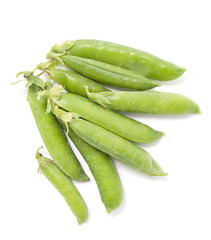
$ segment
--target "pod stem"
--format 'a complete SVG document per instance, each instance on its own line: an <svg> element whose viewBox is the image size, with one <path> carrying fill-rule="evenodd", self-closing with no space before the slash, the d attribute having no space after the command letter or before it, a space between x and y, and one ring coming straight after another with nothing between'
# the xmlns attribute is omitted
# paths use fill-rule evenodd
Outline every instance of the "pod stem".
<svg viewBox="0 0 211 240"><path fill-rule="evenodd" d="M61 56L65 55L69 49L73 47L74 46L74 42L72 41L67 41L61 44L56 44L54 45L46 56L47 59L55 60L62 64L63 65L64 65L63 60L62 62Z"/></svg>
<svg viewBox="0 0 211 240"><path fill-rule="evenodd" d="M65 124L66 130L67 135L69 133L69 129L68 124L71 120L73 116L73 114L69 112L63 111L65 110L60 109L58 105L55 105L54 108L53 112L58 119L62 121Z"/></svg>
<svg viewBox="0 0 211 240"><path fill-rule="evenodd" d="M21 71L23 72L19 72L16 77L19 77L20 75L24 75L24 77L25 79L17 81L18 82L13 83L13 85L23 81L26 79L27 81L26 85L25 86L25 87L29 87L33 84L34 84L42 88L46 87L45 86L45 82L39 77L40 73L38 76L34 75L34 71L30 72L31 71Z"/></svg>
<svg viewBox="0 0 211 240"><path fill-rule="evenodd" d="M50 77L46 80L45 85L45 89L47 90L51 90L49 89L53 88L53 85L51 81L51 77Z"/></svg>
<svg viewBox="0 0 211 240"><path fill-rule="evenodd" d="M71 119L75 118L79 118L80 116L79 114L71 112L68 112L60 108L59 107L57 104L54 104L54 107L52 111L58 119L62 121L65 125L66 127L66 131L67 135L69 133L69 129L68 124L70 123Z"/></svg>
<svg viewBox="0 0 211 240"><path fill-rule="evenodd" d="M58 107L60 106L55 102L61 97L61 95L63 90L64 90L62 86L60 85L59 85L46 90L40 91L37 98L39 101L41 97L43 97L47 98L47 104L46 113L47 115L50 111L51 112L60 120L65 124L67 131L68 134L68 128L67 124L71 121L72 118L79 118L80 116L79 114L71 112L68 112Z"/></svg>
<svg viewBox="0 0 211 240"><path fill-rule="evenodd" d="M38 173L41 167L48 168L47 163L53 163L53 160L49 159L50 158L43 157L43 155L39 152L41 148L42 150L43 146L42 146L37 149L35 157L38 161L39 164Z"/></svg>
<svg viewBox="0 0 211 240"><path fill-rule="evenodd" d="M42 63L38 64L34 70L35 71L37 69L41 70L47 73L53 78L55 78L55 77L52 70L53 70L60 65L59 64L56 60L51 60L46 62L40 62Z"/></svg>

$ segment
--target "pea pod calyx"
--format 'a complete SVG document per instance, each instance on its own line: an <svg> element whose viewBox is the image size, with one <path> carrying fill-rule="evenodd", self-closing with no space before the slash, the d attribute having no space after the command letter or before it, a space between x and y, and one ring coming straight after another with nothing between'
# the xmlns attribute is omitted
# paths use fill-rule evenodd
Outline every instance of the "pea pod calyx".
<svg viewBox="0 0 211 240"><path fill-rule="evenodd" d="M67 135L69 133L69 129L68 124L71 120L73 118L75 119L80 117L80 115L76 113L68 112L65 111L60 108L59 107L58 105L54 104L54 107L52 111L58 119L62 121L65 124L66 130Z"/></svg>
<svg viewBox="0 0 211 240"><path fill-rule="evenodd" d="M74 46L74 42L72 41L67 41L61 44L56 44L52 47L50 51L46 56L47 59L57 60L57 61L63 65L64 65L64 64L61 58L59 58L67 53L65 52Z"/></svg>
<svg viewBox="0 0 211 240"><path fill-rule="evenodd" d="M105 97L108 96L115 94L113 93L115 92L110 92L94 93L90 93L88 87L89 86L85 86L86 94L87 92L87 97L92 101L97 103L102 106L106 108L109 108L106 106L110 104L110 101Z"/></svg>
<svg viewBox="0 0 211 240"><path fill-rule="evenodd" d="M39 167L38 172L41 166L45 168L48 168L47 163L53 163L53 160L49 159L50 158L43 157L43 155L39 152L41 148L42 150L43 146L42 146L38 148L36 152L35 157L38 161L39 165Z"/></svg>
<svg viewBox="0 0 211 240"><path fill-rule="evenodd" d="M39 77L39 76L34 75L34 71L30 72L31 71L22 71L20 72L16 75L17 79L20 75L24 75L24 77L25 79L17 81L18 82L12 83L13 85L23 81L26 79L27 81L26 85L25 86L25 87L29 87L33 84L34 84L39 87L44 88L45 86L45 82L40 78Z"/></svg>
<svg viewBox="0 0 211 240"><path fill-rule="evenodd" d="M37 69L47 72L51 73L50 69L51 70L59 66L59 62L55 60L50 60L52 61L42 62L41 63L37 65L35 69Z"/></svg>
<svg viewBox="0 0 211 240"><path fill-rule="evenodd" d="M68 134L68 130L67 123L69 123L70 122L72 118L76 118L80 117L80 115L76 113L72 112L67 112L61 109L54 101L59 99L63 90L64 90L62 86L61 85L53 87L49 90L44 90L40 92L39 93L37 99L38 97L38 101L41 97L46 97L47 99L47 106L46 113L53 112L59 120L60 119L65 125L67 130L67 134Z"/></svg>
<svg viewBox="0 0 211 240"><path fill-rule="evenodd" d="M37 97L38 101L41 97L43 97L47 98L47 106L46 113L50 113L48 112L52 111L54 105L53 104L54 100L59 99L62 91L64 90L62 86L60 85L58 86L53 87L49 90L44 90L39 92Z"/></svg>

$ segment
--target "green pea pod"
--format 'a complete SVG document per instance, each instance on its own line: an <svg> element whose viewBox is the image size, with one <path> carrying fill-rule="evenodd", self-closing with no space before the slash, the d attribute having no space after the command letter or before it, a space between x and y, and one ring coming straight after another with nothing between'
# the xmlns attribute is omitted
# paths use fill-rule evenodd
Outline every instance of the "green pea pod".
<svg viewBox="0 0 211 240"><path fill-rule="evenodd" d="M156 92L152 91L140 92L128 92L130 91L124 92L113 92L89 93L87 88L87 94L90 100L116 111L127 112L152 113L150 114L182 114L193 113L198 114L201 112L199 107L194 101L187 97L183 95L174 93Z"/></svg>
<svg viewBox="0 0 211 240"><path fill-rule="evenodd" d="M46 95L56 104L62 108L69 112L75 112L81 116L81 117L102 127L124 138L135 142L146 143L154 142L164 135L164 133L157 131L146 125L135 120L122 115L111 110L105 108L83 97L70 93L61 93L55 98L51 96L55 88L50 91L44 91L42 95Z"/></svg>
<svg viewBox="0 0 211 240"><path fill-rule="evenodd" d="M64 55L60 57L64 64L69 67L76 72L86 77L96 81L106 84L124 88L138 90L146 90L154 88L161 85L160 84L148 79L147 78L129 70L113 65L91 59L83 58L75 56L68 55Z"/></svg>
<svg viewBox="0 0 211 240"><path fill-rule="evenodd" d="M37 150L36 157L37 161L38 160L39 164L39 168L46 177L54 186L65 199L68 205L76 217L79 224L86 222L88 215L88 210L86 205L82 197L77 189L69 178L59 170L59 169L53 162L53 161L45 157L43 157Z"/></svg>
<svg viewBox="0 0 211 240"><path fill-rule="evenodd" d="M61 69L56 69L55 67L57 66L54 61L52 62L48 62L39 64L36 68L37 68L46 72L50 75L51 78L61 85L69 92L77 94L82 96L87 97L85 89L85 86L88 86L89 90L96 93L110 91L110 90L95 82L76 73Z"/></svg>
<svg viewBox="0 0 211 240"><path fill-rule="evenodd" d="M84 158L88 165L94 177L98 187L100 193L101 199L105 206L108 213L110 213L115 209L121 205L123 194L123 190L120 178L113 162L108 155L93 147L79 137L69 128L68 135Z"/></svg>
<svg viewBox="0 0 211 240"><path fill-rule="evenodd" d="M65 54L70 55L77 56L85 58L92 59L103 62L122 67L138 73L148 78L162 81L166 81L173 80L181 76L186 70L186 69L169 62L161 59L146 52L140 50L125 46L109 42L97 40L88 40L84 39L82 40L68 41L60 45L54 45L49 53L46 57L59 57Z"/></svg>
<svg viewBox="0 0 211 240"><path fill-rule="evenodd" d="M111 132L108 131L101 127L80 118L74 119L72 118L68 126L74 131L74 133L94 147L104 152L128 165L133 168L137 169L138 171L154 176L163 176L167 175L153 158L150 154L143 149Z"/></svg>
<svg viewBox="0 0 211 240"><path fill-rule="evenodd" d="M27 97L38 128L45 145L49 152L51 156L59 168L68 176L76 180L83 181L89 179L85 173L75 155L70 146L61 126L55 116L51 113L46 114L47 102L45 98L37 99L39 92L43 89L33 84L28 87L28 93Z"/></svg>

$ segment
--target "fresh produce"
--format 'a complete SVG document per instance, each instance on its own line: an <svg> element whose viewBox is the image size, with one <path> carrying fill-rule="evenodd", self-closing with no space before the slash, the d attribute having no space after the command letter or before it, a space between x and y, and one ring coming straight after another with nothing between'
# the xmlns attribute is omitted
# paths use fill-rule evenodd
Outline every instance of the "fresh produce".
<svg viewBox="0 0 211 240"><path fill-rule="evenodd" d="M80 118L76 114L76 118L71 113L70 115L57 107L56 106L54 111L55 115L59 118L64 119L64 116L67 115L65 118L68 125L74 132L77 135L92 146L100 150L121 161L131 167L136 169L141 172L154 176L165 176L167 175L155 161L149 153L121 137L120 137L113 133L108 131L101 127Z"/></svg>
<svg viewBox="0 0 211 240"><path fill-rule="evenodd" d="M47 56L48 62L42 62L36 66L32 72L20 72L18 76L23 74L27 81L26 86L28 90L27 98L40 133L46 147L53 160L46 158L37 149L36 158L39 163L39 168L65 199L80 224L87 222L88 210L82 197L71 180L80 181L85 184L88 178L69 143L67 135L79 151L90 169L98 188L102 202L109 214L121 205L123 197L123 187L117 170L115 166L116 159L134 169L151 177L156 176L166 176L167 174L149 152L140 147L135 143L153 143L162 137L164 133L156 130L132 118L127 117L119 112L126 112L145 113L149 117L153 114L169 114L173 115L190 114L197 114L201 112L199 106L191 99L181 94L152 91L145 91L162 85L156 81L169 81L180 77L187 69L161 59L143 51L114 43L97 40L85 40L66 41L62 44L53 46ZM45 82L40 76L44 73L49 76ZM42 71L36 75L37 70ZM180 146L175 146L178 150ZM110 89L113 85L114 89Z"/></svg>
<svg viewBox="0 0 211 240"><path fill-rule="evenodd" d="M69 178L62 172L59 169L54 163L52 160L45 157L44 158L40 152L39 154L39 148L36 153L36 160L37 158L39 164L39 168L46 177L54 186L60 193L65 199L68 205L76 217L79 224L80 224L84 223L87 219L88 215L88 210L86 205L82 197L77 189Z"/></svg>
<svg viewBox="0 0 211 240"><path fill-rule="evenodd" d="M122 137L131 141L143 143L150 143L155 141L162 137L164 133L155 130L148 126L144 124L110 110L106 109L103 107L93 102L86 98L70 93L63 93L65 92L58 93L59 89L62 91L62 86L58 86L50 90L46 90L41 93L42 96L45 96L52 100L56 104L67 111L74 112L78 114L83 118L104 128ZM56 98L54 93L56 90Z"/></svg>
<svg viewBox="0 0 211 240"><path fill-rule="evenodd" d="M116 111L125 112L137 112L141 113L162 114L186 114L193 113L198 114L201 112L199 107L194 101L187 97L183 95L174 93L158 92L153 91L131 92L127 91L111 92L107 92L95 93L89 92L88 87L86 87L87 91L87 95L89 99L101 105Z"/></svg>
<svg viewBox="0 0 211 240"><path fill-rule="evenodd" d="M53 62L40 63L36 68L44 71L48 73L51 78L61 85L69 92L77 94L84 97L87 97L85 86L88 86L91 92L96 92L94 93L110 91L101 85L95 82L76 73L61 69L56 68L58 65L55 61Z"/></svg>
<svg viewBox="0 0 211 240"><path fill-rule="evenodd" d="M181 76L186 70L186 69L178 66L174 64L161 59L146 52L140 50L125 46L109 42L97 40L82 39L84 40L67 41L60 45L57 44L53 46L49 53L47 54L47 58L57 59L65 54L70 55L77 56L85 58L92 59L107 63L127 69L136 72L145 77L162 81L166 81L173 80Z"/></svg>
<svg viewBox="0 0 211 240"><path fill-rule="evenodd" d="M97 61L92 59L88 59L70 55L64 55L60 57L60 58L63 63L70 68L79 74L83 76L96 81L102 83L119 87L137 90L145 90L153 88L160 86L160 84L149 79L137 73L117 66Z"/></svg>
<svg viewBox="0 0 211 240"><path fill-rule="evenodd" d="M94 177L98 187L100 193L101 199L105 206L108 213L110 213L115 209L120 206L123 196L123 191L122 184L115 166L113 162L109 156L103 152L95 148L79 137L69 128L68 131L68 135L75 145L81 154L88 165ZM64 129L65 127L64 123L63 125Z"/></svg>
<svg viewBox="0 0 211 240"><path fill-rule="evenodd" d="M42 90L41 86L36 86L37 82L41 82L42 87L44 87L44 82L39 78L34 76L29 72L24 72L26 79L27 77L28 84L32 83L28 88L28 92L27 97L34 117L38 128L46 147L54 161L57 165L65 174L73 179L81 181L90 180L85 173L70 146L61 126L56 118L52 113L46 114L47 105L47 101L43 98L39 100L37 99L38 95L38 92Z"/></svg>

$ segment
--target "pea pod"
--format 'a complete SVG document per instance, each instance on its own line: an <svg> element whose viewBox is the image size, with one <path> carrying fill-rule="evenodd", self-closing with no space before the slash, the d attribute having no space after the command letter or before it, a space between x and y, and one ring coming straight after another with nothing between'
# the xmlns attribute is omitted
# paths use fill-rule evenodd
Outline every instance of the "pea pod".
<svg viewBox="0 0 211 240"><path fill-rule="evenodd" d="M56 104L67 111L71 112L75 112L79 114L83 118L100 126L124 138L135 142L148 143L153 142L157 140L164 135L163 133L155 130L148 126L135 120L122 115L105 108L83 97L70 93L63 93L57 94L57 98L52 97L54 89L57 91L57 87L53 88L49 91L43 91L42 95L46 96L50 99Z"/></svg>
<svg viewBox="0 0 211 240"><path fill-rule="evenodd" d="M150 114L180 114L195 113L197 114L201 112L199 107L194 101L187 97L183 95L174 93L156 92L152 91L140 92L128 92L130 91L124 92L125 91L119 92L113 92L89 93L88 88L86 88L88 97L93 101L104 106L116 111L127 112L152 113Z"/></svg>
<svg viewBox="0 0 211 240"><path fill-rule="evenodd" d="M121 161L131 167L134 168L143 173L154 176L163 176L167 175L162 169L159 165L152 157L148 152L123 138L101 127L80 118L72 118L70 121L68 126L73 130L75 134L94 147L108 154L116 159Z"/></svg>
<svg viewBox="0 0 211 240"><path fill-rule="evenodd" d="M36 68L44 71L48 73L52 79L53 79L58 83L64 87L68 92L74 93L82 96L87 97L85 89L85 86L88 86L89 90L96 93L110 91L110 90L95 82L76 73L61 69L54 68L59 65L57 65L54 61L52 62L40 63Z"/></svg>
<svg viewBox="0 0 211 240"><path fill-rule="evenodd" d="M109 42L97 40L91 40L81 39L83 40L68 41L60 45L54 45L51 50L46 57L59 57L66 54L85 58L92 59L103 62L122 67L138 73L148 78L162 81L166 81L173 80L181 76L186 70L186 69L169 62L161 59L146 52L140 50L125 46Z"/></svg>
<svg viewBox="0 0 211 240"><path fill-rule="evenodd" d="M91 59L83 58L75 56L68 55L64 55L60 57L64 64L76 72L86 77L96 81L102 83L119 87L137 90L147 90L161 85L141 75L126 69L113 65L101 62Z"/></svg>
<svg viewBox="0 0 211 240"><path fill-rule="evenodd" d="M30 80L36 77L30 74L27 76L28 80L28 83L32 84L28 88L28 92L27 97L34 117L38 128L45 145L57 166L68 176L76 180L84 181L89 179L85 173L75 155L70 146L61 126L56 118L52 113L46 114L47 102L45 98L37 99L39 93L42 89L33 83L30 83L33 80Z"/></svg>
<svg viewBox="0 0 211 240"><path fill-rule="evenodd" d="M38 160L39 164L39 168L40 168L42 172L46 177L54 186L65 199L65 200L75 216L76 216L77 220L79 224L86 222L88 215L88 210L86 205L82 197L77 189L69 178L59 170L59 169L53 162L53 161L47 158L42 156L43 155L39 153L39 149L38 148L36 155L36 159Z"/></svg>
<svg viewBox="0 0 211 240"><path fill-rule="evenodd" d="M108 213L110 213L115 209L120 206L122 200L123 194L123 190L120 178L113 162L108 155L97 149L93 147L79 137L69 128L68 131L68 135L84 158L88 165L94 177L98 187L100 193L101 199L105 206Z"/></svg>

